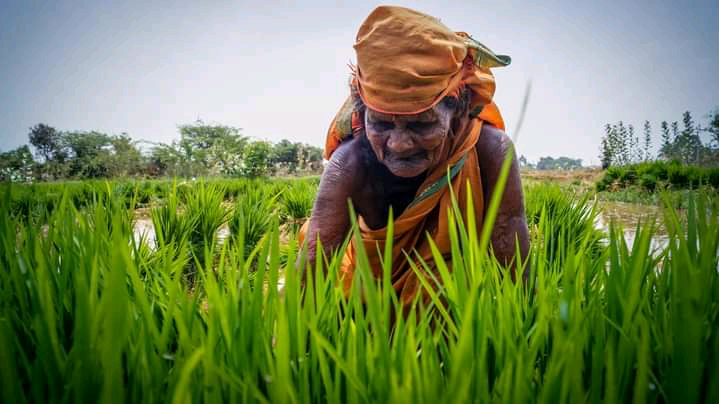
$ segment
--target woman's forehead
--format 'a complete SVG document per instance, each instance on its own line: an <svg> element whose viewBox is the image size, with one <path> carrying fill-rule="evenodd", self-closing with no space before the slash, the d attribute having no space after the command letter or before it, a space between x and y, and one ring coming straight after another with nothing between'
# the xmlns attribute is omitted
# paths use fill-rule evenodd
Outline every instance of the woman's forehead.
<svg viewBox="0 0 719 404"><path fill-rule="evenodd" d="M438 106L433 106L433 107L425 111L418 114L406 115L395 115L383 113L375 111L368 107L367 109L368 115L375 119L385 120L390 121L394 119L395 117L406 121L430 121L437 120L439 116Z"/></svg>

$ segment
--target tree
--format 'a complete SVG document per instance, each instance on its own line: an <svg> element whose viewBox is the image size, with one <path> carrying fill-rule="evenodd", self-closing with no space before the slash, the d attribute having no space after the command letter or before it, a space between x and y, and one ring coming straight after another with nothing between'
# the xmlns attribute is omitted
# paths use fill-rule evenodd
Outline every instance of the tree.
<svg viewBox="0 0 719 404"><path fill-rule="evenodd" d="M298 159L299 165L302 170L310 170L312 171L317 170L323 158L323 150L317 147L305 144L301 144L299 148Z"/></svg>
<svg viewBox="0 0 719 404"><path fill-rule="evenodd" d="M32 154L28 146L25 145L13 150L6 152L0 153L0 182L10 181L15 182L24 182L32 180L33 176L33 171L35 164Z"/></svg>
<svg viewBox="0 0 719 404"><path fill-rule="evenodd" d="M30 128L29 139L31 145L36 149L37 153L43 160L43 162L51 161L58 153L62 149L61 134L56 129L45 124L40 123Z"/></svg>
<svg viewBox="0 0 719 404"><path fill-rule="evenodd" d="M605 124L605 133L601 143L600 158L603 168L607 168L611 166L620 166L626 164L629 159L628 149L629 139L629 134L622 121L613 125Z"/></svg>
<svg viewBox="0 0 719 404"><path fill-rule="evenodd" d="M705 132L709 133L710 137L706 151L707 158L706 159L706 163L713 165L719 165L719 109L718 109L708 115L709 122L707 127L702 129Z"/></svg>
<svg viewBox="0 0 719 404"><path fill-rule="evenodd" d="M183 155L176 143L171 144L173 145L161 144L157 144L152 148L149 159L149 174L153 176L170 176L174 177L183 175Z"/></svg>
<svg viewBox="0 0 719 404"><path fill-rule="evenodd" d="M645 121L644 126L644 150L643 161L648 161L652 160L650 152L652 134L651 133L651 126L649 121Z"/></svg>
<svg viewBox="0 0 719 404"><path fill-rule="evenodd" d="M709 125L705 130L711 134L710 145L715 149L719 150L719 110L715 110L710 116L710 120Z"/></svg>
<svg viewBox="0 0 719 404"><path fill-rule="evenodd" d="M300 145L297 143L293 143L285 139L283 139L272 147L271 164L280 168L286 168L290 174L295 173L299 165L299 154Z"/></svg>
<svg viewBox="0 0 719 404"><path fill-rule="evenodd" d="M577 169L582 167L582 159L573 159L563 156L556 159L546 156L548 157L541 157L537 164L537 170L550 170L554 169L569 170Z"/></svg>
<svg viewBox="0 0 719 404"><path fill-rule="evenodd" d="M685 111L683 114L683 129L674 135L676 136L674 143L673 148L680 161L685 164L698 164L703 154L703 146L697 132L694 121L689 111ZM675 132L678 128L678 125L672 127Z"/></svg>
<svg viewBox="0 0 719 404"><path fill-rule="evenodd" d="M683 114L683 119L682 117L684 127L683 131L680 133L683 135L688 136L694 133L695 128L695 124L690 112L686 110Z"/></svg>
<svg viewBox="0 0 719 404"><path fill-rule="evenodd" d="M677 121L673 121L671 125L672 131L672 141L673 143L677 141L679 136L678 122Z"/></svg>
<svg viewBox="0 0 719 404"><path fill-rule="evenodd" d="M692 163L698 160L696 144L694 140L695 130L694 122L689 111L685 111L683 114L683 129L680 133L680 137L681 141L683 162L688 163Z"/></svg>
<svg viewBox="0 0 719 404"><path fill-rule="evenodd" d="M240 129L223 125L209 125L199 120L192 124L186 124L179 127L181 137L180 146L187 160L192 163L193 170L198 176L207 174L214 175L232 175L237 174L241 166L241 156L248 139L240 134Z"/></svg>
<svg viewBox="0 0 719 404"><path fill-rule="evenodd" d="M264 141L252 141L244 148L242 174L249 177L259 177L266 176L268 173L272 148L271 143Z"/></svg>
<svg viewBox="0 0 719 404"><path fill-rule="evenodd" d="M607 167L614 165L622 165L622 151L623 147L619 132L619 124L614 125L606 124L605 129L605 142L602 147L604 156L602 160Z"/></svg>
<svg viewBox="0 0 719 404"><path fill-rule="evenodd" d="M642 151L639 145L639 140L638 136L636 136L633 125L629 123L628 128L629 150L629 163L637 163L643 161L642 155Z"/></svg>
<svg viewBox="0 0 719 404"><path fill-rule="evenodd" d="M108 167L110 176L114 177L131 176L142 173L142 156L134 141L125 133L118 136L114 136L110 137L110 143L112 150L112 156Z"/></svg>
<svg viewBox="0 0 719 404"><path fill-rule="evenodd" d="M612 131L611 126L607 124L605 128L606 132L606 136L602 138L601 143L601 147L600 160L602 164L602 169L606 169L611 166L614 158L610 145L610 141L611 131Z"/></svg>
<svg viewBox="0 0 719 404"><path fill-rule="evenodd" d="M662 144L660 148L660 152L659 153L662 159L669 160L673 157L672 148L672 144L673 144L670 133L668 124L666 121L662 121L661 125L662 131Z"/></svg>
<svg viewBox="0 0 719 404"><path fill-rule="evenodd" d="M179 126L180 139L169 144L144 142L152 145L149 155L143 155L136 142L126 133L112 135L94 131L76 131L62 132L45 124L39 124L30 128L29 139L40 162L33 162L31 166L38 178L110 178L142 175L191 177L209 175L232 176L236 175L261 176L274 174L273 170L277 165L287 167L290 173L300 170L316 172L322 169L323 152L321 148L284 139L275 145L269 142L252 142L240 133L240 129L223 125L209 125L199 120L193 123ZM6 161L0 166L2 178L16 177L14 167L25 167L26 158L18 159L9 152L2 154ZM15 154L26 156L19 152Z"/></svg>
<svg viewBox="0 0 719 404"><path fill-rule="evenodd" d="M660 125L661 129L661 142L655 158L667 161L676 161L684 164L705 165L713 165L719 163L719 109L707 115L708 124L696 123L688 110L682 114L682 129L678 121L662 121ZM652 160L652 129L649 121L644 121L643 130L643 141L635 136L633 126L620 121L616 125L605 124L605 133L601 140L600 151L600 159L604 168L614 165L618 166ZM710 133L710 138L707 144L703 143L700 134L704 132Z"/></svg>
<svg viewBox="0 0 719 404"><path fill-rule="evenodd" d="M29 141L36 151L36 155L41 158L42 172L45 176L56 178L62 176L62 171L67 155L64 145L61 132L46 124L40 123L30 128Z"/></svg>
<svg viewBox="0 0 719 404"><path fill-rule="evenodd" d="M621 157L619 165L624 165L629 164L631 156L629 146L630 142L629 133L627 129L624 125L623 121L620 121L618 125L618 137L619 153L618 153Z"/></svg>
<svg viewBox="0 0 719 404"><path fill-rule="evenodd" d="M111 173L109 169L112 153L112 145L110 136L106 134L94 131L89 132L69 132L63 134L64 143L66 144L69 152L68 167L68 174L71 177L84 178L100 178L109 177Z"/></svg>

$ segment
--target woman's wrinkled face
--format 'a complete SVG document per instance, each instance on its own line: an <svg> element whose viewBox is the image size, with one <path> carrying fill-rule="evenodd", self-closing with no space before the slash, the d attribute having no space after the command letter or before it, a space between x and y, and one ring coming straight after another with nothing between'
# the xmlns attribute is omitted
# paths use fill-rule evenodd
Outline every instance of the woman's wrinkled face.
<svg viewBox="0 0 719 404"><path fill-rule="evenodd" d="M367 108L365 115L365 131L371 146L378 159L382 163L396 176L409 178L417 176L438 163L449 133L454 110L441 103L431 109L417 115L390 115L377 112Z"/></svg>

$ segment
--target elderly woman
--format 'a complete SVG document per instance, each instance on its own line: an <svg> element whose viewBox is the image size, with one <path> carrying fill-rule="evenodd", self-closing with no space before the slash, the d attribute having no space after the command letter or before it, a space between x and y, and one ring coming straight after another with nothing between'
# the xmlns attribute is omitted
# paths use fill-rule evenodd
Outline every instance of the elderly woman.
<svg viewBox="0 0 719 404"><path fill-rule="evenodd" d="M300 231L300 239L307 249L309 262L313 265L319 238L325 254L333 253L347 237L351 225L349 202L358 216L358 225L374 274L381 277L378 249L383 252L390 209L394 217L392 284L404 304L410 304L421 290L421 284L407 260L419 256L431 264L433 256L426 235L431 237L442 254L449 255L450 245L447 214L451 207L452 190L461 208L466 214L466 196L471 191L478 233L503 162L513 144L504 131L504 122L493 100L495 81L489 68L509 65L509 57L495 54L465 33L451 31L435 18L406 8L382 6L375 9L362 24L356 38L357 65L352 68L351 93L331 124L326 141L325 157L329 162L322 176L311 216ZM501 262L514 268L523 267L529 244L521 184L516 159L512 164L491 238L492 252ZM343 256L340 274L346 288L351 284L355 263L354 239ZM515 257L517 241L522 257Z"/></svg>

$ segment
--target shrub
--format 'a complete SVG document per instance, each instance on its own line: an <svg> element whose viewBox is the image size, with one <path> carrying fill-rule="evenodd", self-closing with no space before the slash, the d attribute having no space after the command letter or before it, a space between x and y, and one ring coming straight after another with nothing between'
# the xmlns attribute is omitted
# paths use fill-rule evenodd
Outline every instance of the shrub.
<svg viewBox="0 0 719 404"><path fill-rule="evenodd" d="M719 167L717 167L710 170L708 178L709 184L713 187L717 189L719 189Z"/></svg>
<svg viewBox="0 0 719 404"><path fill-rule="evenodd" d="M639 184L641 186L649 191L653 191L655 190L657 185L657 181L658 181L656 176L646 173L648 174L643 174L640 179Z"/></svg>
<svg viewBox="0 0 719 404"><path fill-rule="evenodd" d="M646 163L617 167L609 167L595 185L597 191L608 191L611 185L615 184L622 188L626 188L634 186L640 186L650 191L656 191L660 185L666 185L676 190L689 189L695 189L701 186L709 185L719 189L719 181L715 177L719 174L714 174L719 168L708 168L684 165L677 162L659 162Z"/></svg>

